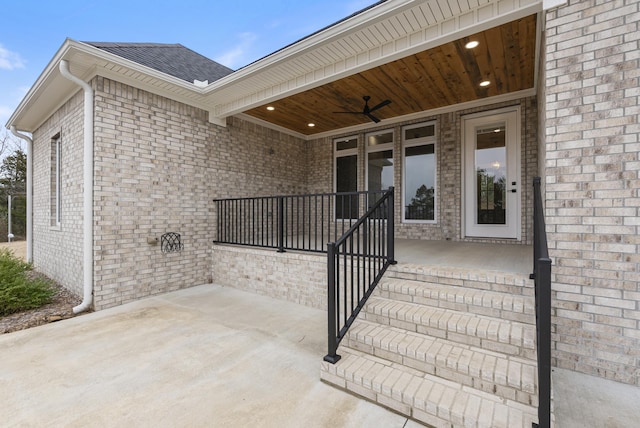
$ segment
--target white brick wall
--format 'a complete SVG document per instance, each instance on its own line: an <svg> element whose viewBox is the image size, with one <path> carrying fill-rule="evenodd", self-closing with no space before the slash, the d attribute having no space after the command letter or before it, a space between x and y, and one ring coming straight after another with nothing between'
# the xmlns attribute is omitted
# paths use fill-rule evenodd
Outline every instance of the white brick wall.
<svg viewBox="0 0 640 428"><path fill-rule="evenodd" d="M636 0L620 1L573 1L546 14L546 36L544 65L546 101L542 108L545 114L546 162L546 213L554 271L556 346L552 356L558 366L633 384L640 385L640 314L639 231L640 182L639 141L640 51L640 2Z"/></svg>
<svg viewBox="0 0 640 428"><path fill-rule="evenodd" d="M82 188L83 94L80 90L33 133L34 147L34 249L34 265L36 269L62 284L78 295L82 296ZM59 228L51 226L51 139L58 134L61 136L62 157L61 176L61 223Z"/></svg>
<svg viewBox="0 0 640 428"><path fill-rule="evenodd" d="M121 304L133 300L211 281L211 244L215 237L215 221L214 198L296 193L304 193L305 146L301 140L237 119L230 119L226 128L210 124L204 111L103 78L98 76L96 84L95 161L95 267L95 306L99 309ZM183 252L163 254L159 246L149 245L146 238L159 237L166 232L179 232L184 242Z"/></svg>
<svg viewBox="0 0 640 428"><path fill-rule="evenodd" d="M327 309L327 262L326 255L306 254L290 252L281 253L250 248L217 245L213 247L212 268L215 283L240 289L258 294L289 301L320 309Z"/></svg>

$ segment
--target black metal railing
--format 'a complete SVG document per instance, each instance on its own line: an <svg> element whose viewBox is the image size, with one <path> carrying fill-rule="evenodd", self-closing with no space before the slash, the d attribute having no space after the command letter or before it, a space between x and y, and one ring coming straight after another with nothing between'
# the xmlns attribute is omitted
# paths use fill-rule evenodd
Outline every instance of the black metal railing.
<svg viewBox="0 0 640 428"><path fill-rule="evenodd" d="M295 250L315 252L326 252L326 244L339 238L357 222L359 217L373 204L382 197L383 192L355 192L314 194L222 199L215 199L217 218L217 238L214 243L232 244L276 249L280 252Z"/></svg>
<svg viewBox="0 0 640 428"><path fill-rule="evenodd" d="M549 257L541 191L541 182L540 177L535 177L533 182L534 192L534 208L533 223L534 249L533 272L530 276L534 280L535 288L536 321L537 335L538 387L539 401L538 414L539 424L533 424L534 427L549 428L551 421L551 266L552 262Z"/></svg>
<svg viewBox="0 0 640 428"><path fill-rule="evenodd" d="M341 357L337 354L337 347L390 264L395 264L394 253L394 190L392 186L383 196L336 241L327 244L328 276L328 353L323 359L335 364Z"/></svg>

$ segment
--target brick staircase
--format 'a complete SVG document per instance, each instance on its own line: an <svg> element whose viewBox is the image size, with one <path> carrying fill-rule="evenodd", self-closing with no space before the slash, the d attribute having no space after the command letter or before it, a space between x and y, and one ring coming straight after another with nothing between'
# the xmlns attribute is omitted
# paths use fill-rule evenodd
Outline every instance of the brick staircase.
<svg viewBox="0 0 640 428"><path fill-rule="evenodd" d="M519 274L400 264L389 269L341 343L337 353L343 358L334 365L323 361L321 369L321 380L382 405L430 426L447 427L530 428L537 419L537 373L535 343L535 310L533 283L526 274Z"/></svg>

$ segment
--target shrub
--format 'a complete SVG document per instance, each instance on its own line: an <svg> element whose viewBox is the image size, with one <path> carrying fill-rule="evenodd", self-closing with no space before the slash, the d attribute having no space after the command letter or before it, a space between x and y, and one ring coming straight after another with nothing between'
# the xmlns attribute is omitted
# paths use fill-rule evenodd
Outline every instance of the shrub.
<svg viewBox="0 0 640 428"><path fill-rule="evenodd" d="M55 289L44 279L28 275L28 271L31 271L32 266L13 255L11 251L7 249L0 249L0 317L25 310L36 308L45 305L51 301L55 293Z"/></svg>

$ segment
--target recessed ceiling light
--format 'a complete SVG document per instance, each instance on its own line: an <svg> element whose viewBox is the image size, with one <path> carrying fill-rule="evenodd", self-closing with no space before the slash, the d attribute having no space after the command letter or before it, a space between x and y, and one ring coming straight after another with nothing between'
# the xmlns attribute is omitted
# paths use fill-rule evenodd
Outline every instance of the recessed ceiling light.
<svg viewBox="0 0 640 428"><path fill-rule="evenodd" d="M269 111L274 111L275 109L275 107L271 106L269 106L265 108Z"/></svg>
<svg viewBox="0 0 640 428"><path fill-rule="evenodd" d="M313 123L309 123L308 126L311 127L315 127L315 124Z"/></svg>
<svg viewBox="0 0 640 428"><path fill-rule="evenodd" d="M465 44L465 48L470 49L472 49L478 46L479 44L479 42L477 41L471 41Z"/></svg>
<svg viewBox="0 0 640 428"><path fill-rule="evenodd" d="M494 130L494 133L500 133L501 131L502 130L498 128Z"/></svg>
<svg viewBox="0 0 640 428"><path fill-rule="evenodd" d="M484 87L485 87L489 86L491 82L487 80L483 81L479 84L479 86Z"/></svg>

